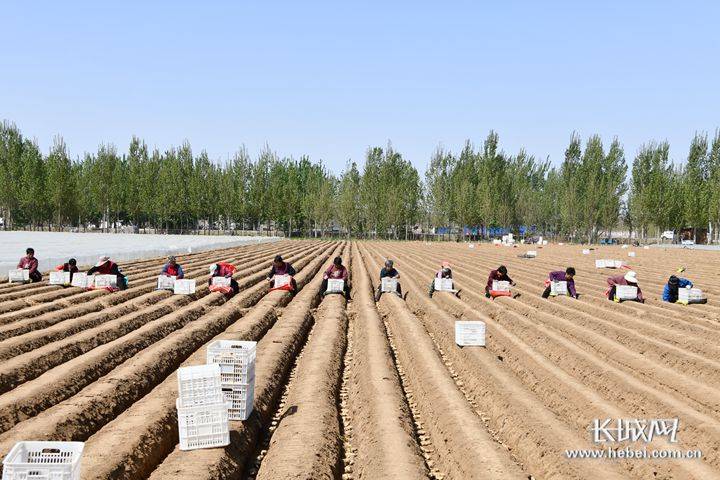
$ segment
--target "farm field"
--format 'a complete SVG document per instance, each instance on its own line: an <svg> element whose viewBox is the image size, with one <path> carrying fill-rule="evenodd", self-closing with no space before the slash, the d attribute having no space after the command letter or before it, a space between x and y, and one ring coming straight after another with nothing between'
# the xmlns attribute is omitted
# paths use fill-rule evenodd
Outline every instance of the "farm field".
<svg viewBox="0 0 720 480"><path fill-rule="evenodd" d="M6 278L7 270L14 268L27 247L34 247L39 258L39 269L49 270L73 257L78 261L78 265L93 265L101 255L109 255L117 261L124 261L155 257L165 255L199 252L211 249L261 243L278 240L278 237L201 235L120 234L106 233L36 232L32 231L0 231L0 278Z"/></svg>
<svg viewBox="0 0 720 480"><path fill-rule="evenodd" d="M114 293L50 286L46 283L0 286L0 456L20 440L84 440L82 479L278 479L293 478L580 479L601 478L720 479L720 251L600 247L582 256L582 246L558 245L509 247L447 243L284 240L265 244L239 246L177 256L188 277L198 281L195 295L179 296L153 289L164 258L141 260L122 267L131 280L129 289ZM215 339L258 340L254 412L246 422L231 422L231 445L225 448L179 451L175 404L178 367L205 363L205 346ZM702 451L702 459L568 459L566 449L603 449L608 445L594 443L590 427L595 419L676 419L680 419L676 441L626 442L618 446L649 450ZM605 278L626 270L595 269L595 259L624 259L637 273L647 303L611 303L604 298ZM708 305L675 305L661 302L663 284L678 268L708 295ZM339 254L350 271L353 289L350 303L339 295L321 296L322 273ZM236 264L240 293L230 298L209 291L207 265L220 260ZM579 298L540 298L548 272L574 265ZM297 295L270 290L264 276L278 253L296 267ZM489 271L506 264L520 297L489 300L482 294ZM487 347L457 347L454 338L455 320L485 320ZM377 304L372 297L384 259L393 258L406 299L385 293ZM450 262L460 297L442 291L428 297L428 285L444 259ZM537 259L517 258L527 250L538 250Z"/></svg>

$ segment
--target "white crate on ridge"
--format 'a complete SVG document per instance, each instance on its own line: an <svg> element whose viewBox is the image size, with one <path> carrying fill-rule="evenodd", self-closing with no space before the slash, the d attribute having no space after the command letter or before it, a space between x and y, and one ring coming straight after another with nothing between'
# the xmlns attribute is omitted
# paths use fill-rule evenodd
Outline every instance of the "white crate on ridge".
<svg viewBox="0 0 720 480"><path fill-rule="evenodd" d="M229 404L228 411L230 420L237 421L244 421L248 419L253 410L254 392L254 378L249 384L243 385L223 386L222 390L226 400Z"/></svg>
<svg viewBox="0 0 720 480"><path fill-rule="evenodd" d="M100 275L95 275L94 286L97 288L105 288L109 287L113 288L117 287L117 276L109 274L104 274Z"/></svg>
<svg viewBox="0 0 720 480"><path fill-rule="evenodd" d="M88 275L85 273L78 272L73 275L71 282L71 286L82 288L88 288L94 286L94 275Z"/></svg>
<svg viewBox="0 0 720 480"><path fill-rule="evenodd" d="M700 300L705 299L701 289L697 288L679 288L678 291L678 300L681 302L689 302L695 300Z"/></svg>
<svg viewBox="0 0 720 480"><path fill-rule="evenodd" d="M255 372L256 346L258 342L248 341L218 340L208 345L206 354L207 364L215 364L219 366L221 383L223 387L230 385L248 384L254 380Z"/></svg>
<svg viewBox="0 0 720 480"><path fill-rule="evenodd" d="M81 466L81 457L84 447L84 442L60 442L22 441L15 444L3 461L3 480L80 480Z"/></svg>
<svg viewBox="0 0 720 480"><path fill-rule="evenodd" d="M381 292L397 292L397 284L398 282L396 278L386 277L381 278Z"/></svg>
<svg viewBox="0 0 720 480"><path fill-rule="evenodd" d="M509 292L510 290L510 282L506 281L501 281L493 280L492 286L492 290L494 291L503 292Z"/></svg>
<svg viewBox="0 0 720 480"><path fill-rule="evenodd" d="M196 281L193 279L182 279L174 281L173 293L177 295L185 295L194 294L196 291Z"/></svg>
<svg viewBox="0 0 720 480"><path fill-rule="evenodd" d="M219 365L214 364L184 367L180 368L177 375L178 381L178 401L180 406L186 407L218 404L224 402L221 390L221 370Z"/></svg>
<svg viewBox="0 0 720 480"><path fill-rule="evenodd" d="M212 277L211 284L211 285L215 286L224 287L230 287L231 285L231 279L226 277L218 276L214 276L216 277Z"/></svg>
<svg viewBox="0 0 720 480"><path fill-rule="evenodd" d="M633 286L625 285L617 285L615 294L617 299L622 300L632 300L636 299L638 295L638 291L637 287Z"/></svg>
<svg viewBox="0 0 720 480"><path fill-rule="evenodd" d="M434 289L437 291L453 291L453 280L450 278L437 278L437 276L434 280Z"/></svg>
<svg viewBox="0 0 720 480"><path fill-rule="evenodd" d="M551 295L554 296L568 295L567 281L551 281Z"/></svg>
<svg viewBox="0 0 720 480"><path fill-rule="evenodd" d="M174 285L176 280L176 276L167 276L162 274L157 277L157 290L174 290Z"/></svg>
<svg viewBox="0 0 720 480"><path fill-rule="evenodd" d="M24 283L29 281L29 270L25 269L14 269L8 271L8 279L9 283Z"/></svg>
<svg viewBox="0 0 720 480"><path fill-rule="evenodd" d="M69 285L71 280L71 273L63 271L52 271L49 275L49 285Z"/></svg>
<svg viewBox="0 0 720 480"><path fill-rule="evenodd" d="M188 407L182 406L179 397L176 402L178 422L179 442L179 450L189 450L227 446L230 442L229 433L228 403L223 402L212 405L192 406Z"/></svg>
<svg viewBox="0 0 720 480"><path fill-rule="evenodd" d="M287 275L275 275L273 278L273 288L278 288L283 287L290 284L291 282L291 276L286 274Z"/></svg>
<svg viewBox="0 0 720 480"><path fill-rule="evenodd" d="M344 290L344 280L340 279L328 279L327 288L326 292L335 293L342 293Z"/></svg>
<svg viewBox="0 0 720 480"><path fill-rule="evenodd" d="M484 322L480 321L455 321L455 343L459 346L485 346L485 340L486 326Z"/></svg>

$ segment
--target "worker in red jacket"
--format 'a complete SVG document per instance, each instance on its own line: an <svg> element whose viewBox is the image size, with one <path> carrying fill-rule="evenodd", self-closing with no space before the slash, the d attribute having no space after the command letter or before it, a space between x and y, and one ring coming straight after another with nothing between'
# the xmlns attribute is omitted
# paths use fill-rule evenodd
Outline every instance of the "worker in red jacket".
<svg viewBox="0 0 720 480"><path fill-rule="evenodd" d="M175 276L179 280L184 278L184 272L181 265L177 263L175 256L169 256L167 262L164 266L161 273L162 275L171 276Z"/></svg>
<svg viewBox="0 0 720 480"><path fill-rule="evenodd" d="M56 271L69 272L70 274L70 280L72 283L72 279L75 273L79 272L77 265L76 258L70 258L67 262L63 264L56 267Z"/></svg>
<svg viewBox="0 0 720 480"><path fill-rule="evenodd" d="M239 292L239 286L235 279L232 278L232 275L236 272L236 267L230 263L224 262L219 262L210 266L210 278L208 284L212 286L212 281L213 277L224 277L230 279L230 287L234 295Z"/></svg>
<svg viewBox="0 0 720 480"><path fill-rule="evenodd" d="M35 252L33 248L26 248L26 256L22 257L19 262L17 266L18 269L24 269L29 270L29 277L30 281L34 283L42 281L42 274L38 270L38 261L34 255Z"/></svg>
<svg viewBox="0 0 720 480"><path fill-rule="evenodd" d="M95 266L89 269L87 273L89 275L97 274L102 275L116 275L117 279L117 286L121 291L127 288L127 278L122 274L121 270L117 264L111 260L109 256L101 256Z"/></svg>

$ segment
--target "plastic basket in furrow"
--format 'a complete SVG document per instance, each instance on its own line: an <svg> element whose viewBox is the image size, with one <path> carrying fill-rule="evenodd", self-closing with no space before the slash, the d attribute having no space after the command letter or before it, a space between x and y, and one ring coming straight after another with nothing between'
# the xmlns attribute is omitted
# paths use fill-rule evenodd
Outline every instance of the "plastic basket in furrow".
<svg viewBox="0 0 720 480"><path fill-rule="evenodd" d="M187 367L183 367L178 370L178 384L179 402L182 407L189 407L203 405L215 405L224 402L221 387L220 365L215 364L210 365L200 365Z"/></svg>
<svg viewBox="0 0 720 480"><path fill-rule="evenodd" d="M255 371L256 342L223 340L218 340L209 345L207 351L207 364L217 364L221 366L221 380L223 385L232 384L248 384L254 379Z"/></svg>
<svg viewBox="0 0 720 480"><path fill-rule="evenodd" d="M253 410L254 392L254 382L247 385L234 385L223 386L223 393L230 406L228 408L230 420L238 421L243 421L248 419Z"/></svg>
<svg viewBox="0 0 720 480"><path fill-rule="evenodd" d="M176 404L178 416L178 425L180 450L189 450L227 446L230 442L229 433L229 403L220 403L213 405L206 405L186 407L182 406L180 399L176 399Z"/></svg>
<svg viewBox="0 0 720 480"><path fill-rule="evenodd" d="M81 457L84 447L84 442L56 442L22 441L15 444L3 461L3 469L2 480L80 480L81 462Z"/></svg>

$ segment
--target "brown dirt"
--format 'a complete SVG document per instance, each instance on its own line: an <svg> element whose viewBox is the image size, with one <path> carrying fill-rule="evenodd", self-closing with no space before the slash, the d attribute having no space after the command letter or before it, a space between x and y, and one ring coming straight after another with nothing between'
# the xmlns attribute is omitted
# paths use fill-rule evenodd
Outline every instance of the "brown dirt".
<svg viewBox="0 0 720 480"><path fill-rule="evenodd" d="M155 278L164 259L144 260L124 269L131 277L131 288L120 293L86 292L41 284L0 286L0 456L19 439L85 440L82 480L129 479L341 478L345 480L387 478L603 478L720 479L720 277L717 270L718 252L637 248L635 260L619 247L602 247L585 256L580 245L508 248L485 245L364 242L353 244L318 241L286 241L180 256L189 277L198 278L198 294L184 298L154 291ZM231 423L231 446L183 453L177 447L175 400L177 367L205 363L205 344L216 338L258 340L255 410L249 421ZM703 450L703 460L568 460L563 453L568 448L595 448L587 429L593 418L676 418L680 419L679 443L670 448ZM648 302L615 304L604 299L605 277L625 270L594 269L595 258L626 259L637 272ZM353 298L346 311L341 296L319 297L322 272L339 251L352 260ZM709 295L709 305L673 306L660 301L663 283L677 267ZM240 294L230 299L207 290L206 264L221 258L239 265ZM298 270L299 293L269 292L263 275L276 252L290 258ZM371 287L383 258L395 258L407 301L385 294L377 306L371 298ZM547 272L574 265L580 300L539 298ZM487 348L458 348L454 342L454 321L461 318L482 319L487 323ZM488 270L506 264L521 296L487 301L482 292ZM450 260L461 298L439 292L430 300L426 290L441 260ZM516 256L529 248L540 252L536 259L521 259ZM649 448L669 448L664 442L653 442Z"/></svg>

